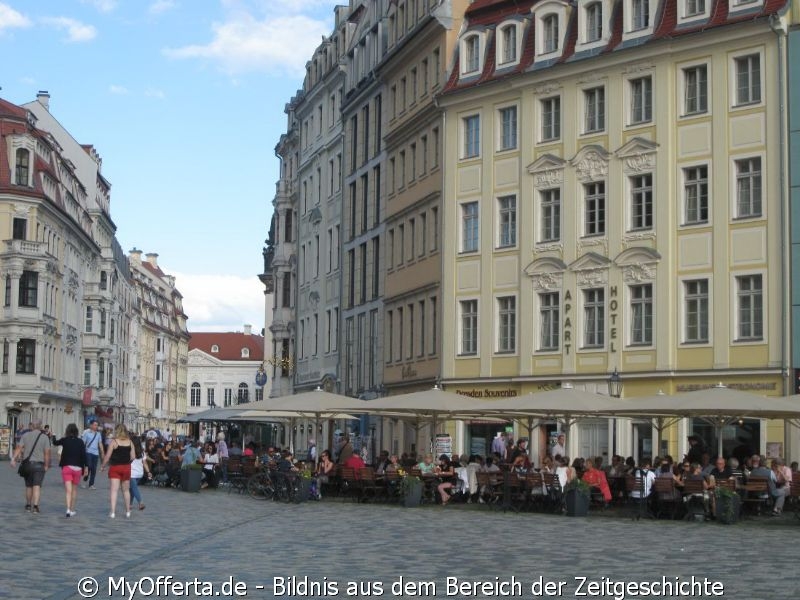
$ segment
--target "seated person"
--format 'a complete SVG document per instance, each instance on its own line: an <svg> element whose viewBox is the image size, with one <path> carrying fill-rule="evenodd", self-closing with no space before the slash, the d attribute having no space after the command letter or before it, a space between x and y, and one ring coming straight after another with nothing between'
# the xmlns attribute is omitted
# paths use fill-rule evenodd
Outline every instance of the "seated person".
<svg viewBox="0 0 800 600"><path fill-rule="evenodd" d="M191 444L187 445L183 455L181 466L182 468L190 465L195 464L199 461L201 457L201 453L200 448L202 443L198 441L196 444Z"/></svg>
<svg viewBox="0 0 800 600"><path fill-rule="evenodd" d="M709 489L715 489L717 481L732 479L734 477L731 469L727 465L724 457L720 456L715 460L715 464L712 470L710 471L708 481L709 485Z"/></svg>
<svg viewBox="0 0 800 600"><path fill-rule="evenodd" d="M442 454L439 458L439 470L438 474L443 477L454 478L455 476L455 469L461 465L458 462L450 459L446 454ZM437 490L440 496L442 506L445 506L450 499L450 495L445 491L453 489L455 483L451 480L441 482L437 487Z"/></svg>
<svg viewBox="0 0 800 600"><path fill-rule="evenodd" d="M399 458L395 453L389 457L389 461L386 465L384 469L384 474L397 473L401 466Z"/></svg>
<svg viewBox="0 0 800 600"><path fill-rule="evenodd" d="M359 453L355 452L344 462L343 466L345 467L354 469L355 474L356 478L359 478L360 469L364 468L366 465Z"/></svg>
<svg viewBox="0 0 800 600"><path fill-rule="evenodd" d="M691 494L684 498L687 502L693 497L698 497L702 498L704 510L706 514L709 514L709 503L711 503L711 508L713 512L713 497L709 492L709 483L703 475L702 472L702 464L695 462L690 464L689 474L684 473L682 481L702 481L703 489L702 493L698 494Z"/></svg>
<svg viewBox="0 0 800 600"><path fill-rule="evenodd" d="M218 481L216 469L219 464L219 458L215 444L209 442L205 448L205 452L202 456L201 460L203 464L203 473L204 481L201 487L203 489L210 487L215 489L218 485Z"/></svg>
<svg viewBox="0 0 800 600"><path fill-rule="evenodd" d="M419 468L421 475L433 475L437 473L438 467L434 462L432 454L426 454L422 462L417 465L417 468Z"/></svg>
<svg viewBox="0 0 800 600"><path fill-rule="evenodd" d="M376 465L376 474L380 475L384 474L385 470L389 463L389 452L386 450L382 450L377 460Z"/></svg>
<svg viewBox="0 0 800 600"><path fill-rule="evenodd" d="M635 477L641 477L643 481L643 497L648 498L651 492L653 483L656 477L655 473L651 469L650 459L644 458L641 462L638 468L634 469L631 474ZM638 499L642 496L642 492L637 489L630 492L630 497L633 498Z"/></svg>
<svg viewBox="0 0 800 600"><path fill-rule="evenodd" d="M254 457L255 455L255 444L251 441L245 448L242 454L245 457Z"/></svg>
<svg viewBox="0 0 800 600"><path fill-rule="evenodd" d="M243 452L241 448L237 442L232 442L229 448L229 456L234 457L232 456L241 457Z"/></svg>
<svg viewBox="0 0 800 600"><path fill-rule="evenodd" d="M327 449L322 452L316 473L318 485L319 487L323 484L329 483L331 478L336 474L336 465L332 460L330 450Z"/></svg>
<svg viewBox="0 0 800 600"><path fill-rule="evenodd" d="M575 469L569 465L569 457L565 456L562 456L555 459L556 468L555 469L555 474L558 478L559 484L562 490L566 487L567 484L575 479L577 475ZM542 486L546 488L546 483ZM543 490L546 494L546 489Z"/></svg>
<svg viewBox="0 0 800 600"><path fill-rule="evenodd" d="M276 468L278 472L286 474L293 472L299 472L293 461L293 457L292 453L288 450L284 450L281 454L281 459L277 463Z"/></svg>
<svg viewBox="0 0 800 600"><path fill-rule="evenodd" d="M584 466L585 470L583 474L582 479L592 487L598 488L606 504L610 502L612 498L611 492L604 472L598 469L594 468L594 460L590 459L585 459Z"/></svg>
<svg viewBox="0 0 800 600"><path fill-rule="evenodd" d="M785 464L784 459L777 458L772 460L771 467L772 474L770 481L770 494L775 500L773 511L773 515L777 516L781 514L786 498L790 493L792 481L792 472Z"/></svg>

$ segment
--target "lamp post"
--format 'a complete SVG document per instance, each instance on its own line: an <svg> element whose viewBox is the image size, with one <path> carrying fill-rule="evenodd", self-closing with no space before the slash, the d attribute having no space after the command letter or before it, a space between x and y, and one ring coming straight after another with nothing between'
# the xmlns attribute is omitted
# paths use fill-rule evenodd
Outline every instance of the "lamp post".
<svg viewBox="0 0 800 600"><path fill-rule="evenodd" d="M607 382L609 396L615 398L621 398L623 387L623 380L615 366L614 372L610 376ZM616 454L617 432L617 421L616 417L612 417L612 457Z"/></svg>

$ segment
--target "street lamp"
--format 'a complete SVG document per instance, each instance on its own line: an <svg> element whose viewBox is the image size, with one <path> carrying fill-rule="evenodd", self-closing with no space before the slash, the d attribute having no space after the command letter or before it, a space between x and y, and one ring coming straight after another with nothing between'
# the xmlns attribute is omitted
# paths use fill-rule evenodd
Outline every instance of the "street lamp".
<svg viewBox="0 0 800 600"><path fill-rule="evenodd" d="M613 373L610 376L607 382L608 386L608 392L609 396L616 398L621 398L622 394L623 386L623 382L621 377L616 368L615 368Z"/></svg>

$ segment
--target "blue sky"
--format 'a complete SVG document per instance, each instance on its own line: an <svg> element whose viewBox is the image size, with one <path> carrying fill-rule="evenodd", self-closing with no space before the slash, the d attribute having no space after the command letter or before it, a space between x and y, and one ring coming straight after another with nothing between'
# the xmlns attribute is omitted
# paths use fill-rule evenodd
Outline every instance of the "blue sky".
<svg viewBox="0 0 800 600"><path fill-rule="evenodd" d="M249 322L257 333L264 324L264 290L256 275L264 270L261 252L267 233L278 168L273 149L285 127L284 105L302 84L305 63L322 38L332 31L334 0L17 0L0 0L0 54L3 58L0 97L19 105L34 100L39 89L50 92L50 111L80 143L94 144L103 159L103 174L112 184L112 215L122 247L158 253L161 269L176 276L192 331L239 330Z"/></svg>

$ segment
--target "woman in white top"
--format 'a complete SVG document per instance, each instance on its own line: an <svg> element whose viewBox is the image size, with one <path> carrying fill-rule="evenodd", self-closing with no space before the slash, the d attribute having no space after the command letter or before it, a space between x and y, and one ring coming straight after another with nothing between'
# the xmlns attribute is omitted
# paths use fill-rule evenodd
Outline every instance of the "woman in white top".
<svg viewBox="0 0 800 600"><path fill-rule="evenodd" d="M569 459L566 457L561 457L560 461L555 471L556 476L558 477L561 488L564 489L568 483L576 477L575 469L569 466Z"/></svg>
<svg viewBox="0 0 800 600"><path fill-rule="evenodd" d="M143 459L143 453L141 445L137 440L134 443L135 458L131 463L131 470L130 489L131 499L137 502L139 510L144 510L145 508L138 485L140 479L144 477L146 472L149 476L149 468L146 460Z"/></svg>
<svg viewBox="0 0 800 600"><path fill-rule="evenodd" d="M204 481L201 487L203 489L210 487L216 488L218 484L216 468L220 462L216 447L213 443L209 442L205 448L205 452L202 456Z"/></svg>

